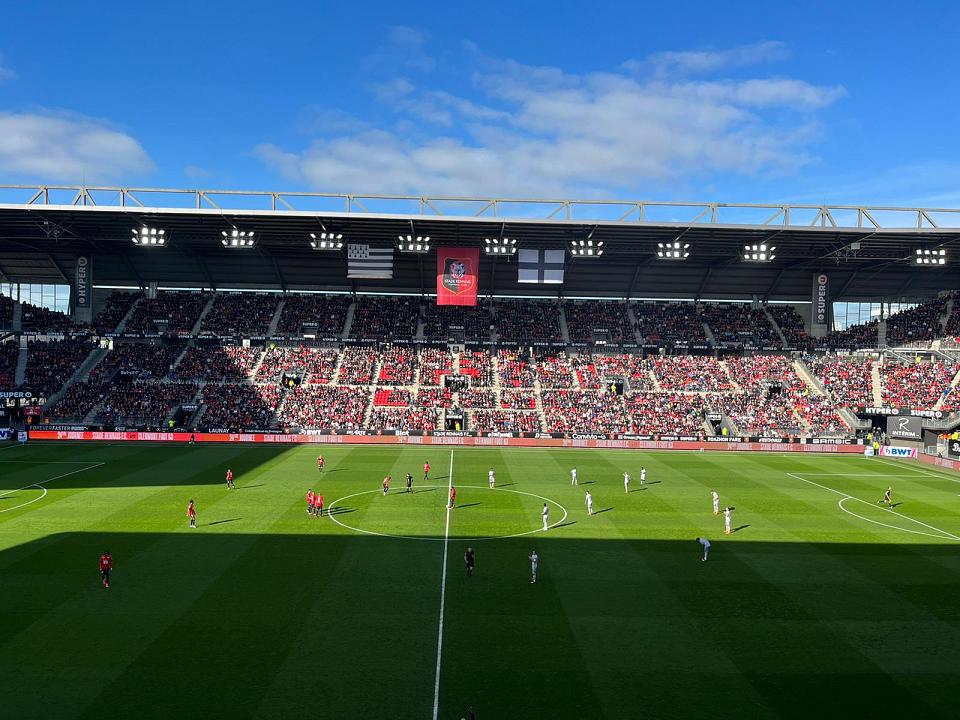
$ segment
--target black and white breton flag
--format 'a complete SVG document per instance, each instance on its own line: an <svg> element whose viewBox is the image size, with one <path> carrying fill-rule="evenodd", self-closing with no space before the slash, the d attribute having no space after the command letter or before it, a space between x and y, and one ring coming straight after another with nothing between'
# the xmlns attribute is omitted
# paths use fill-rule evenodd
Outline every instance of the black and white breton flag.
<svg viewBox="0 0 960 720"><path fill-rule="evenodd" d="M348 244L347 258L348 262L347 278L392 279L393 273L393 247L371 247L366 244Z"/></svg>
<svg viewBox="0 0 960 720"><path fill-rule="evenodd" d="M517 253L518 259L518 283L553 284L563 283L565 250L547 250L519 249Z"/></svg>

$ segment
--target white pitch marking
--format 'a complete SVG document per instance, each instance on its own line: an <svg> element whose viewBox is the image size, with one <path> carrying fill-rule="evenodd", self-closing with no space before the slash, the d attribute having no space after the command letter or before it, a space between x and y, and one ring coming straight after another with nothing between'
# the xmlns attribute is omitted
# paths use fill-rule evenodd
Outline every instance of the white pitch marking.
<svg viewBox="0 0 960 720"><path fill-rule="evenodd" d="M32 488L38 488L44 490L41 496L30 501L16 506L0 510L0 513L9 512L26 506L42 499L47 495L47 491L44 485L55 480L61 479L78 473L99 467L106 464L104 461L93 465L56 476L52 478L20 488L16 490L8 491L0 496L1 498Z"/></svg>
<svg viewBox="0 0 960 720"><path fill-rule="evenodd" d="M948 480L952 482L960 482L960 479L953 478L941 473L924 470L904 465L897 464L897 461L880 459L882 462L909 470L914 473L917 473L944 480Z"/></svg>
<svg viewBox="0 0 960 720"><path fill-rule="evenodd" d="M873 508L875 504L836 490L804 478L794 473L785 473L789 476L801 481L815 486L841 496L844 500L851 499L856 500ZM940 533L944 536L960 541L959 537L941 529L927 524L898 512L889 508L880 508L904 519L921 525Z"/></svg>
<svg viewBox="0 0 960 720"><path fill-rule="evenodd" d="M445 527L443 560L441 582L441 592L438 628L438 635L435 680L433 710L433 720L437 720L439 708L439 699L441 664L445 603L445 591L447 568L450 521L451 506L449 501L450 491L452 487L454 452L451 448L448 478L448 491Z"/></svg>
<svg viewBox="0 0 960 720"><path fill-rule="evenodd" d="M16 443L3 448L0 448L0 450L5 450L13 448L22 446L22 443Z"/></svg>
<svg viewBox="0 0 960 720"><path fill-rule="evenodd" d="M12 460L0 459L0 463L10 463L33 464L41 464L45 465L54 464L88 464L99 462L99 461L82 460L72 461L51 461L35 459L36 460Z"/></svg>
<svg viewBox="0 0 960 720"><path fill-rule="evenodd" d="M845 512L859 519L889 528L909 533L932 537L939 539L944 539L944 535L936 535L929 533L909 529L891 525L859 515L844 507L843 503L847 500L857 500L859 499L851 496L838 501L839 507ZM955 536L946 533L944 534L953 539L960 540Z"/></svg>

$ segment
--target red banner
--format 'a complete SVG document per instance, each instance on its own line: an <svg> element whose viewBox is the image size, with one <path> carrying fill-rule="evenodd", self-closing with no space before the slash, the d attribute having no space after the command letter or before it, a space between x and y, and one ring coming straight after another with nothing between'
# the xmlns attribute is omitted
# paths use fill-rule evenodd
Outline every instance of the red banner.
<svg viewBox="0 0 960 720"><path fill-rule="evenodd" d="M477 299L479 262L479 248L447 248L439 247L437 251L437 305L477 306Z"/></svg>

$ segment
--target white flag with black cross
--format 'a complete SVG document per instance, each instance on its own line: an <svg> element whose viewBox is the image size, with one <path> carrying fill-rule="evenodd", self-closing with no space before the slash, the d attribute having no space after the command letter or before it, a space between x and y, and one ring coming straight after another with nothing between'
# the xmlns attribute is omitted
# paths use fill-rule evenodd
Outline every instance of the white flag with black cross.
<svg viewBox="0 0 960 720"><path fill-rule="evenodd" d="M517 253L518 261L518 283L547 284L563 284L564 272L565 250L551 250L519 249Z"/></svg>

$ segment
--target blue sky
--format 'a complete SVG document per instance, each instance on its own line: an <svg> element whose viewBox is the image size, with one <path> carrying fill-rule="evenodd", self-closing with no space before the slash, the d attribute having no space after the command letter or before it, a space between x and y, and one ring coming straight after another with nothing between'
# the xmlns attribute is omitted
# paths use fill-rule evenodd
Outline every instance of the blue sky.
<svg viewBox="0 0 960 720"><path fill-rule="evenodd" d="M89 182L149 186L544 197L590 197L741 202L812 202L960 207L960 94L955 90L960 49L944 30L956 27L960 9L955 3L918 3L905 14L897 3L740 3L718 15L715 3L485 3L461 12L459 4L175 2L79 7L74 3L13 3L4 8L0 36L0 182Z"/></svg>

